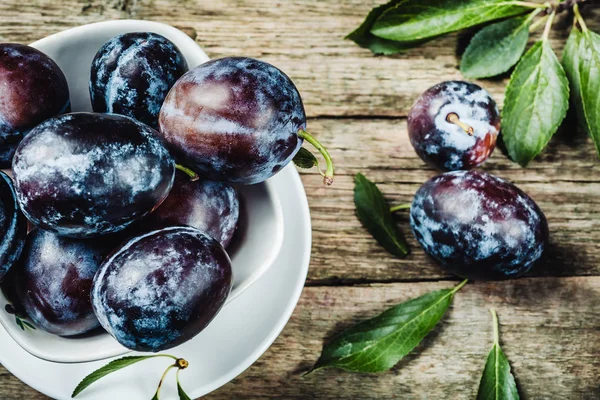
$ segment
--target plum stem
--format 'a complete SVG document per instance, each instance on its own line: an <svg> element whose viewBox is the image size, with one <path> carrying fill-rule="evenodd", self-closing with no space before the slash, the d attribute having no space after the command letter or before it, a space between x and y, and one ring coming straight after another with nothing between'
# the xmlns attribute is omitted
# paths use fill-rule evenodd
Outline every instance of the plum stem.
<svg viewBox="0 0 600 400"><path fill-rule="evenodd" d="M493 335L494 343L495 345L499 345L499 324L497 315L495 310L490 308L490 312L492 316L493 322Z"/></svg>
<svg viewBox="0 0 600 400"><path fill-rule="evenodd" d="M474 134L474 130L471 126L466 124L460 120L459 116L455 113L452 112L447 115L446 120L449 122L454 124L458 126L466 132L469 136L473 136Z"/></svg>
<svg viewBox="0 0 600 400"><path fill-rule="evenodd" d="M329 153L323 145L315 138L309 133L302 129L298 131L298 136L304 139L316 148L321 154L324 158L326 162L326 170L324 174L322 173L324 179L323 181L325 185L330 186L333 182L334 169L333 162Z"/></svg>
<svg viewBox="0 0 600 400"><path fill-rule="evenodd" d="M403 203L405 204L400 204L392 207L390 208L390 212L393 213L397 211L410 209L411 207L411 203Z"/></svg>
<svg viewBox="0 0 600 400"><path fill-rule="evenodd" d="M175 164L175 168L183 172L189 176L191 181L197 181L199 178L199 176L192 170L179 164Z"/></svg>
<svg viewBox="0 0 600 400"><path fill-rule="evenodd" d="M157 399L159 398L160 391L164 380L170 370L178 366L176 365L178 364L174 364L167 367L167 368L164 372L159 382L157 389L155 393L154 398Z"/></svg>
<svg viewBox="0 0 600 400"><path fill-rule="evenodd" d="M189 362L186 360L182 358L178 358L176 361L175 366L180 370L185 369L189 366Z"/></svg>

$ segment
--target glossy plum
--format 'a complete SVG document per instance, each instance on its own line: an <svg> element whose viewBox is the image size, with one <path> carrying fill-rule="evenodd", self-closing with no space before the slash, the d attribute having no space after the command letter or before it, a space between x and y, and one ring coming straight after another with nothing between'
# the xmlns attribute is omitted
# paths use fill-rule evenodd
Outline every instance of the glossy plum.
<svg viewBox="0 0 600 400"><path fill-rule="evenodd" d="M495 148L497 137L500 130L500 115L496 104L487 91L472 83L460 81L447 81L436 85L424 92L414 104L408 116L408 129L410 140L418 155L427 163L441 170L463 170L473 168L483 163L489 156Z"/></svg>
<svg viewBox="0 0 600 400"><path fill-rule="evenodd" d="M94 279L91 298L94 310L102 326L122 345L133 350L157 352L179 345L195 336L206 327L222 307L231 289L232 275L230 259L221 245L216 241L195 228L187 227L170 227L133 238L108 258L103 264Z"/></svg>
<svg viewBox="0 0 600 400"><path fill-rule="evenodd" d="M16 263L20 256L24 245L27 233L27 220L19 209L17 201L16 194L12 181L4 172L0 171L0 282L4 277L12 266Z"/></svg>
<svg viewBox="0 0 600 400"><path fill-rule="evenodd" d="M415 236L426 252L435 259L447 270L459 276L471 279L503 279L515 277L526 273L541 256L548 243L548 228L545 216L533 200L514 185L492 175L481 171L454 171L437 176L424 183L414 197L410 213L411 226Z"/></svg>
<svg viewBox="0 0 600 400"><path fill-rule="evenodd" d="M112 250L113 243L106 239L81 240L61 237L51 232L35 229L29 233L22 259L16 267L15 284L17 295L32 321L39 327L51 333L63 336L79 335L98 327L99 323L92 310L90 295L93 278L100 266L105 255Z"/></svg>
<svg viewBox="0 0 600 400"><path fill-rule="evenodd" d="M191 180L186 174L178 172L176 176L172 189L165 201L158 208L139 223L141 227L164 228L162 227L187 225L199 229L220 242L223 247L227 247L230 242L237 228L239 216L239 199L237 191L228 183L204 180Z"/></svg>
<svg viewBox="0 0 600 400"><path fill-rule="evenodd" d="M10 43L0 43L0 168L6 168L8 164L16 146L29 131L37 125L47 119L70 111L69 91L66 78L56 63L43 53L36 49L25 45Z"/></svg>
<svg viewBox="0 0 600 400"><path fill-rule="evenodd" d="M174 162L153 129L130 118L113 114L72 113L49 120L36 127L21 143L13 159L13 171L18 200L23 211L30 221L40 227L64 236L86 238L119 231L156 208L167 196L171 188L175 169Z"/></svg>
<svg viewBox="0 0 600 400"><path fill-rule="evenodd" d="M303 136L298 133L306 128L306 118L301 98L290 78L270 64L255 59L234 57L209 61L188 72L173 86L162 107L159 119L160 131L173 155L182 163L209 179L244 184L254 184L266 180L288 164L303 144Z"/></svg>
<svg viewBox="0 0 600 400"><path fill-rule="evenodd" d="M146 32L134 32L116 36L103 45L95 56L92 65L89 86L93 110L97 112L104 112L122 114L136 119L152 127L157 129L159 111L168 92L175 82L188 70L187 63L180 51L173 43L159 34Z"/></svg>

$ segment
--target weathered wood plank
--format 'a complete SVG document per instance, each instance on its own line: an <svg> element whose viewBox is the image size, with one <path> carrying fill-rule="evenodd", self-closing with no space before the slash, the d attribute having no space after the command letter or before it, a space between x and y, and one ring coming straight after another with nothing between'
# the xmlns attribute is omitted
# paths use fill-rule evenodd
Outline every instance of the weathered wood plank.
<svg viewBox="0 0 600 400"><path fill-rule="evenodd" d="M490 307L496 308L500 319L501 341L504 350L511 363L523 399L598 399L600 394L597 377L600 370L600 277L589 278L536 278L497 283L467 285L456 297L452 308L439 327L411 354L390 372L378 374L353 374L336 370L321 371L306 377L301 376L319 356L323 340L352 323L376 314L387 307L436 289L450 286L450 282L413 283L378 285L366 287L330 287L306 288L301 301L289 324L268 352L239 378L205 398L210 399L260 399L264 398L295 399L474 399L481 372L492 343Z"/></svg>
<svg viewBox="0 0 600 400"><path fill-rule="evenodd" d="M531 278L504 282L469 284L456 295L453 305L442 322L415 351L389 372L378 374L354 374L332 369L315 373L307 377L301 376L319 356L323 342L353 323L377 314L388 307L430 291L452 286L454 282L435 282L380 284L349 287L307 287L289 323L271 348L257 362L238 378L205 398L210 399L380 399L384 398L419 399L471 399L475 397L481 372L492 342L490 308L495 308L499 314L502 346L510 361L523 399L596 399L600 397L600 387L597 380L600 364L600 277L574 278ZM28 388L0 367L0 392L2 400L25 399L40 400L48 398Z"/></svg>
<svg viewBox="0 0 600 400"><path fill-rule="evenodd" d="M212 57L243 55L257 57L273 63L288 73L297 84L303 96L308 114L312 116L345 116L368 115L405 116L418 95L426 89L442 80L459 79L456 34L429 43L425 46L395 57L373 57L370 52L343 38L363 21L369 9L383 1L348 0L333 2L318 0L230 0L214 2L199 0L187 0L176 3L166 0L67 0L63 1L43 0L6 0L0 3L0 41L29 42L74 26L108 19L127 18L151 19L176 26L193 35ZM500 105L502 101L506 78L483 81L482 85L490 91ZM588 7L588 23L592 29L600 29L600 8ZM552 34L553 42L558 50L562 48L566 35L565 31L557 30Z"/></svg>
<svg viewBox="0 0 600 400"><path fill-rule="evenodd" d="M333 187L323 187L316 172L302 173L309 199L313 225L313 249L309 283L316 283L361 280L373 281L435 279L449 276L425 256L410 232L407 213L398 213L397 220L409 240L413 252L406 259L399 259L385 252L361 226L354 214L353 193L353 176L359 171L376 182L392 204L410 202L414 193L424 181L438 173L424 164L415 153L408 139L405 120L366 120L321 119L309 121L309 126L331 151L337 167L337 175ZM511 162L497 149L483 169L514 182L537 202L548 218L550 229L551 244L545 261L531 273L538 275L564 276L571 275L600 275L600 166L591 143L584 135L565 132L554 139L542 156L524 170Z"/></svg>

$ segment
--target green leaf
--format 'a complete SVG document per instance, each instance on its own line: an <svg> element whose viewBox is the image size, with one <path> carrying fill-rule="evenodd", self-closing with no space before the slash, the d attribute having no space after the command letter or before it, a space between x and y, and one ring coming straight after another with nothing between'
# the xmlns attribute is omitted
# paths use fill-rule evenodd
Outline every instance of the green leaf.
<svg viewBox="0 0 600 400"><path fill-rule="evenodd" d="M393 7L398 4L407 1L405 0L393 0L385 4L374 8L370 11L365 20L360 26L346 37L346 39L350 39L363 48L368 48L375 54L389 55L401 52L409 48L417 46L419 42L412 45L408 43L401 43L379 38L370 33L371 28L379 16L388 9Z"/></svg>
<svg viewBox="0 0 600 400"><path fill-rule="evenodd" d="M93 383L105 376L111 373L136 363L144 360L162 356L160 355L154 355L150 356L130 356L111 361L111 362L88 375L80 382L74 390L71 397L75 397Z"/></svg>
<svg viewBox="0 0 600 400"><path fill-rule="evenodd" d="M359 173L355 177L354 199L357 217L373 237L389 252L399 257L405 257L409 252L409 248L392 215L389 205L376 185L370 181L363 175Z"/></svg>
<svg viewBox="0 0 600 400"><path fill-rule="evenodd" d="M542 151L557 130L566 115L568 109L569 89L567 78L563 69L547 40L536 42L532 47L522 58L513 72L506 90L502 118L502 131L503 139L510 157L522 166L526 166L530 161Z"/></svg>
<svg viewBox="0 0 600 400"><path fill-rule="evenodd" d="M293 161L295 165L301 168L308 169L318 165L318 161L316 157L308 150L302 147L301 147L297 154L294 156Z"/></svg>
<svg viewBox="0 0 600 400"><path fill-rule="evenodd" d="M497 0L406 0L386 9L376 21L371 29L371 34L384 39L406 42L422 40L481 24L487 22L524 13L532 9L530 7L522 6L513 1Z"/></svg>
<svg viewBox="0 0 600 400"><path fill-rule="evenodd" d="M159 391L157 390L151 400L159 400Z"/></svg>
<svg viewBox="0 0 600 400"><path fill-rule="evenodd" d="M444 315L451 303L453 295L466 283L466 279L454 288L432 292L392 307L378 316L360 323L348 329L324 346L321 356L311 371L328 367L334 367L356 372L380 372L391 368L418 345L427 334L434 328Z"/></svg>
<svg viewBox="0 0 600 400"><path fill-rule="evenodd" d="M180 400L191 400L191 398L186 394L181 385L178 379L177 381L177 389L179 397Z"/></svg>
<svg viewBox="0 0 600 400"><path fill-rule="evenodd" d="M532 20L528 17L517 17L489 25L481 30L474 36L462 57L460 68L461 72L465 77L473 79L491 77L501 74L507 71L518 62L524 51L529 37L529 27Z"/></svg>
<svg viewBox="0 0 600 400"><path fill-rule="evenodd" d="M519 396L514 378L511 372L509 363L499 344L498 335L498 324L495 312L491 310L494 322L494 344L487 358L486 364L482 375L477 396L477 400L519 400Z"/></svg>
<svg viewBox="0 0 600 400"><path fill-rule="evenodd" d="M581 126L594 141L599 157L600 155L600 40L600 35L589 30L581 31L574 26L570 34L563 55L563 65L571 86L571 102L575 105L579 122Z"/></svg>

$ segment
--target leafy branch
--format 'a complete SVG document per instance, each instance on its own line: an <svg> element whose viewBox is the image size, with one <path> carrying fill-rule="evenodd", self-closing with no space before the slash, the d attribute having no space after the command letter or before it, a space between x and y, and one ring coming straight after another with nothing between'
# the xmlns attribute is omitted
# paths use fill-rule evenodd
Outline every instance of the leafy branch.
<svg viewBox="0 0 600 400"><path fill-rule="evenodd" d="M376 54L394 54L420 45L447 33L487 24L474 35L462 57L460 69L465 77L473 79L494 77L514 68L507 86L502 114L502 135L510 158L524 167L543 150L562 124L569 107L569 98L576 109L580 124L593 140L600 157L600 101L597 95L600 85L600 36L588 29L579 9L587 0L568 0L558 3L497 0L396 0L373 9L362 24L347 37ZM573 11L575 21L561 64L550 44L549 35L557 14ZM529 34L544 26L540 39L526 52Z"/></svg>
<svg viewBox="0 0 600 400"><path fill-rule="evenodd" d="M74 398L92 384L107 375L126 367L137 363L146 360L160 357L169 358L176 362L168 366L162 375L155 393L151 400L159 400L160 391L165 378L170 370L177 368L176 380L178 392L180 400L190 400L190 398L181 387L179 379L179 374L180 370L186 369L190 364L184 359L167 354L158 354L147 356L129 356L114 360L102 367L86 376L77 386L74 390L71 397Z"/></svg>

